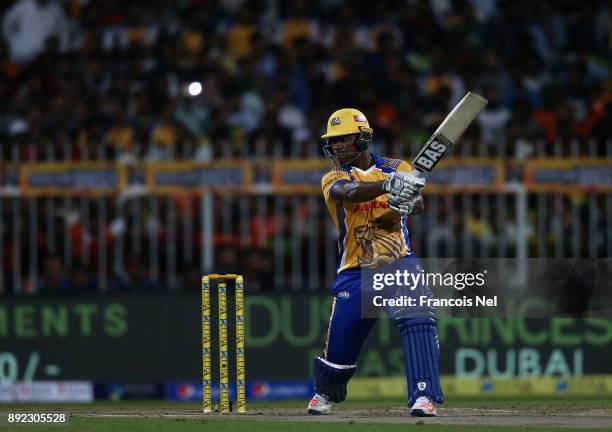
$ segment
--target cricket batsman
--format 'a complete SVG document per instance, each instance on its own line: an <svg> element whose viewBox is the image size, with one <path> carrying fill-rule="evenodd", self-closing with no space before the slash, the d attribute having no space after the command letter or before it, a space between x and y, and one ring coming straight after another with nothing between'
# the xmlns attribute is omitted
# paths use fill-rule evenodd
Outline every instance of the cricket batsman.
<svg viewBox="0 0 612 432"><path fill-rule="evenodd" d="M316 393L310 401L307 410L311 414L328 414L331 410L332 402L341 402L346 399L348 382L355 372L358 355L365 340L376 322L376 318L363 318L361 307L361 274L390 264L413 272L420 271L418 261L410 249L407 217L421 213L424 208L421 192L426 180L413 175L411 165L405 161L383 157L367 151L374 132L363 113L353 108L345 108L334 112L328 120L326 133L322 136L324 156L333 160L336 166L322 178L322 190L327 207L338 231L339 262L335 281L332 287L334 298L324 352L313 360ZM435 311L431 310L417 316L397 316L392 318L401 335L407 381L408 404L412 416L436 416L436 403L443 403L444 399L439 380L439 347Z"/></svg>

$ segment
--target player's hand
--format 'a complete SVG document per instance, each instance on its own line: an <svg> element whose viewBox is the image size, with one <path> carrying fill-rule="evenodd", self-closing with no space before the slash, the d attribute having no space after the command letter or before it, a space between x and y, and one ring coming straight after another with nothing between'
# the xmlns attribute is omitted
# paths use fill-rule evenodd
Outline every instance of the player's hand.
<svg viewBox="0 0 612 432"><path fill-rule="evenodd" d="M388 202L391 209L398 212L403 216L407 216L413 213L416 203L418 197L413 197L409 199L403 199L399 197L395 196L390 196Z"/></svg>
<svg viewBox="0 0 612 432"><path fill-rule="evenodd" d="M406 172L393 172L383 185L383 189L390 194L390 198L394 199L398 198L402 200L408 200L417 196L425 185L425 179L418 177Z"/></svg>

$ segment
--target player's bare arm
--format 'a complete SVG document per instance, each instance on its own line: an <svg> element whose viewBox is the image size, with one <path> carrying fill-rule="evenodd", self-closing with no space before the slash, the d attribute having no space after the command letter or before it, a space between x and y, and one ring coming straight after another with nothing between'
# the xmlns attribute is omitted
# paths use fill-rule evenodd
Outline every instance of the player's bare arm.
<svg viewBox="0 0 612 432"><path fill-rule="evenodd" d="M331 198L340 202L349 202L353 203L366 202L370 201L389 192L384 188L387 181L365 182L342 181L338 181L330 193ZM411 214L421 214L424 210L424 203L422 195L420 193L413 198L413 208Z"/></svg>
<svg viewBox="0 0 612 432"><path fill-rule="evenodd" d="M353 203L366 202L370 201L382 195L387 193L383 188L385 181L365 182L353 182L346 180L338 181L330 193L331 198L340 202L349 202Z"/></svg>

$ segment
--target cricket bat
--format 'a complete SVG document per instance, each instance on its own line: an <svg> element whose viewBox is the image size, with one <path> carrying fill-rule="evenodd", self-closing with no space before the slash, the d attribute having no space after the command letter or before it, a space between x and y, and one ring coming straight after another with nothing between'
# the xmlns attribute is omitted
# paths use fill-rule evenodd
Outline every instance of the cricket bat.
<svg viewBox="0 0 612 432"><path fill-rule="evenodd" d="M488 101L480 95L469 91L464 98L456 105L421 149L413 162L413 174L420 177L425 172L430 172L443 157L448 150L457 142L467 128L484 108Z"/></svg>

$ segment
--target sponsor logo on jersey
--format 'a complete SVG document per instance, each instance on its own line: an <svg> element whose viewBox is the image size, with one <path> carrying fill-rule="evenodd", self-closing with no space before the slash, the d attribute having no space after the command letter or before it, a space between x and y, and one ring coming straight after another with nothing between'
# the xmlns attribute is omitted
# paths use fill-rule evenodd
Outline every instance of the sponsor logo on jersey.
<svg viewBox="0 0 612 432"><path fill-rule="evenodd" d="M340 291L337 295L337 297L344 298L349 298L350 296L350 295L349 291L343 290L344 291Z"/></svg>
<svg viewBox="0 0 612 432"><path fill-rule="evenodd" d="M384 209L388 209L389 205L388 201L382 201L374 200L376 201L371 201L366 203L362 203L356 204L352 207L352 212L364 211L368 211L372 209L376 209L379 208Z"/></svg>

